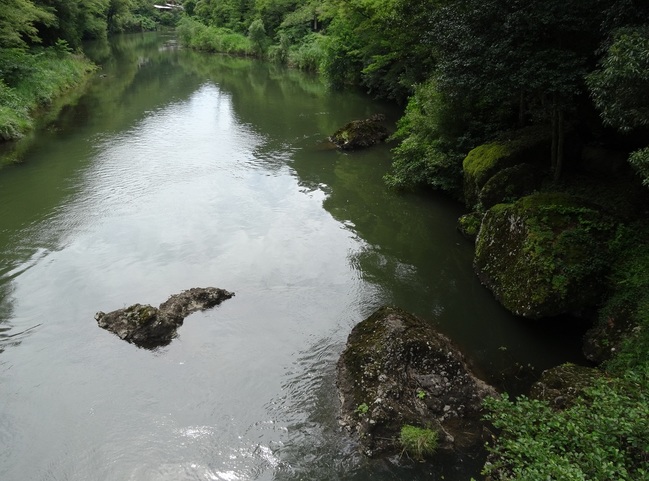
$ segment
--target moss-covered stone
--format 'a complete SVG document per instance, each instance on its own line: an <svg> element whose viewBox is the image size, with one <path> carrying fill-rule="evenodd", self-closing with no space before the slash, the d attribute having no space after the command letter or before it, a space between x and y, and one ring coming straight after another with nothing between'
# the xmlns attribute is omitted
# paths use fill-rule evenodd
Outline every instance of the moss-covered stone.
<svg viewBox="0 0 649 481"><path fill-rule="evenodd" d="M462 216L458 219L457 228L465 237L473 242L476 240L481 224L484 214L477 212L472 212Z"/></svg>
<svg viewBox="0 0 649 481"><path fill-rule="evenodd" d="M475 208L479 206L479 194L489 179L503 169L524 163L534 163L547 158L549 150L548 137L544 131L537 129L522 129L509 137L490 143L481 145L470 151L463 163L465 204L470 208Z"/></svg>
<svg viewBox="0 0 649 481"><path fill-rule="evenodd" d="M400 451L399 432L405 424L421 427L430 427L440 433L439 446L441 450L464 449L481 445L482 425L481 421L482 401L485 396L495 395L495 390L473 375L459 350L444 336L435 331L428 323L400 309L383 307L355 327L350 334L346 347L338 363L338 387L342 402L343 424L356 433L365 453L371 455Z"/></svg>
<svg viewBox="0 0 649 481"><path fill-rule="evenodd" d="M577 397L583 394L585 389L593 385L594 381L602 376L602 372L594 368L576 365L571 363L566 363L544 371L540 379L532 387L530 393L530 398L546 401L552 406L558 409L564 409L573 404Z"/></svg>
<svg viewBox="0 0 649 481"><path fill-rule="evenodd" d="M488 209L497 204L505 202L512 202L519 198L532 193L541 186L543 178L543 174L539 168L532 164L519 164L499 171L488 180L486 182L478 194L478 202L481 209Z"/></svg>
<svg viewBox="0 0 649 481"><path fill-rule="evenodd" d="M149 305L135 304L129 307L107 313L101 312L96 313L95 319L100 327L112 332L127 342L146 348L154 348L168 344L176 336L178 328L189 314L211 308L232 297L235 294L218 288L209 287L205 288L193 288L172 296L157 308Z"/></svg>
<svg viewBox="0 0 649 481"><path fill-rule="evenodd" d="M575 197L559 193L527 196L512 204L499 204L491 208L485 215L477 240L474 266L480 279L506 308L515 314L531 318L549 317L566 313L577 313L594 306L600 301L604 288L605 276L610 266L608 242L614 230L613 221L596 208Z"/></svg>
<svg viewBox="0 0 649 481"><path fill-rule="evenodd" d="M339 147L344 150L351 150L365 148L384 141L389 136L389 132L383 123L385 120L385 116L381 114L376 114L366 119L353 121L347 124L338 130L330 137L330 141Z"/></svg>

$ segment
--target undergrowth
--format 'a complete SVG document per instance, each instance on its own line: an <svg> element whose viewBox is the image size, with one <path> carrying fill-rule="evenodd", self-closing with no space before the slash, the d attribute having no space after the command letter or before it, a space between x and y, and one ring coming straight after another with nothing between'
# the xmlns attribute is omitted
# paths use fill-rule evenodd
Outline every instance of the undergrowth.
<svg viewBox="0 0 649 481"><path fill-rule="evenodd" d="M63 43L56 48L28 50L18 49L5 49L0 52L0 139L4 141L18 139L33 127L32 112L40 106L46 105L66 90L81 83L88 73L94 68L88 60L67 50L67 46Z"/></svg>

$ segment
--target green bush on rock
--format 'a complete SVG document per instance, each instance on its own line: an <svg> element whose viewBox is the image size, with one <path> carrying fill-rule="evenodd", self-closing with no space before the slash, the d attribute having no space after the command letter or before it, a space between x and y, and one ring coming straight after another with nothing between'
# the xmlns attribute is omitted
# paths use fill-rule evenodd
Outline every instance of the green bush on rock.
<svg viewBox="0 0 649 481"><path fill-rule="evenodd" d="M486 213L476 242L475 269L481 280L507 309L518 315L531 318L542 318L567 313L575 313L594 306L599 302L604 288L603 280L609 267L609 241L614 230L613 222L604 214L594 207L575 197L564 194L546 194L527 196L512 204L497 204Z"/></svg>

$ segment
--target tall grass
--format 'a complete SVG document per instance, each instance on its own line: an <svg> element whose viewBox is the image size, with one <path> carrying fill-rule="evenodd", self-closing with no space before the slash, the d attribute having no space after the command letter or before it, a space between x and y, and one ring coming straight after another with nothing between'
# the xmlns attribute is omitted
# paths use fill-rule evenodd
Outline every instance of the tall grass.
<svg viewBox="0 0 649 481"><path fill-rule="evenodd" d="M189 17L185 17L180 20L177 29L177 33L180 40L183 45L194 49L210 52L249 56L255 54L255 47L250 39L246 36L226 28L211 27Z"/></svg>
<svg viewBox="0 0 649 481"><path fill-rule="evenodd" d="M62 45L57 48L40 49L31 51L14 49L6 49L0 52L0 140L4 141L17 139L33 128L33 112L36 108L46 105L66 90L83 82L89 72L95 67L84 57L68 52L66 46Z"/></svg>

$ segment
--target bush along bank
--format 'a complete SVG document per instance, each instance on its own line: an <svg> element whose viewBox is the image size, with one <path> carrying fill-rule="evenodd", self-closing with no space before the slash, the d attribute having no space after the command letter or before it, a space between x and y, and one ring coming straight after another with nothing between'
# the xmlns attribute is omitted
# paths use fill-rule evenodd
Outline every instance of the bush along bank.
<svg viewBox="0 0 649 481"><path fill-rule="evenodd" d="M494 434L487 447L490 454L483 473L491 481L552 479L571 480L632 480L649 479L649 271L649 228L646 221L647 191L628 166L622 169L612 162L603 169L616 169L614 180L600 172L579 169L566 175L561 183L552 182L549 172L544 173L536 160L547 146L541 141L536 148L528 142L515 141L507 143L492 142L471 151L464 162L464 191L467 207L475 210L460 220L460 227L466 234L477 234L474 268L484 284L507 309L525 318L520 322L542 322L545 318L560 314L570 314L591 319L594 325L584 337L584 356L598 367L559 366L545 372L527 396L511 399L506 395L488 399L485 404ZM513 182L493 182L512 169L513 163L517 169L536 169L535 183L523 182L520 189L512 189ZM592 152L587 145L575 153L574 164L584 163ZM500 203L486 202L487 197L497 199Z"/></svg>
<svg viewBox="0 0 649 481"><path fill-rule="evenodd" d="M0 54L0 116L0 141L9 141L19 139L34 128L34 114L37 109L46 105L66 91L82 84L96 67L83 55L70 52L65 42L61 42L56 47L31 49L1 49Z"/></svg>

